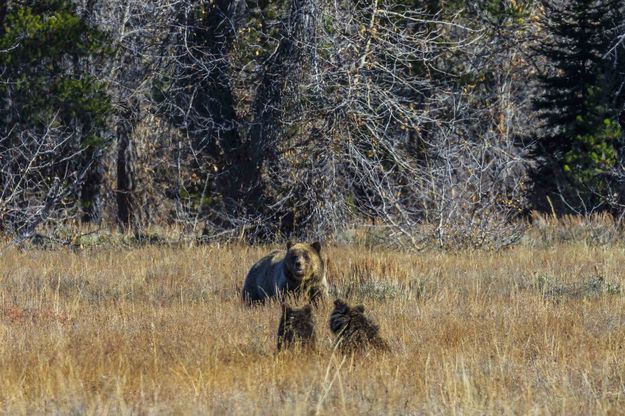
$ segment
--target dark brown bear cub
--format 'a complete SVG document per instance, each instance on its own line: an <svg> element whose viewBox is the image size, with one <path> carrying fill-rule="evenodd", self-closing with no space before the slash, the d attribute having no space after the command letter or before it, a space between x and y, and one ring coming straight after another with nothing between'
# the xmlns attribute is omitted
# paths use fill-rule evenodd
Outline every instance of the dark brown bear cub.
<svg viewBox="0 0 625 416"><path fill-rule="evenodd" d="M379 336L379 327L364 315L365 310L363 305L359 305L351 307L341 299L336 299L334 302L335 307L330 317L330 328L337 338L336 344L341 351L345 353L368 349L389 350L389 347L386 341Z"/></svg>
<svg viewBox="0 0 625 416"><path fill-rule="evenodd" d="M310 303L299 309L290 307L287 303L282 303L282 314L278 330L278 340L277 347L279 351L285 348L289 348L299 343L302 346L314 348L316 337L315 333L313 312Z"/></svg>

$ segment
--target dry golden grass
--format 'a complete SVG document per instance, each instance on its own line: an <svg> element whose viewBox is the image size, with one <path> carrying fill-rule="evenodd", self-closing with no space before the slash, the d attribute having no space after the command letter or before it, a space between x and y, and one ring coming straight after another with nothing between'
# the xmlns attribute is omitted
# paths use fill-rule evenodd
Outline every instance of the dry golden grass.
<svg viewBox="0 0 625 416"><path fill-rule="evenodd" d="M319 345L317 351L276 353L276 334L280 308L274 303L248 310L239 302L238 290L248 269L268 249L232 246L183 248L149 247L121 250L99 248L75 253L68 251L10 251L0 258L0 411L9 414L318 414L625 414L625 294L619 292L625 285L625 251L621 246L597 248L575 243L544 248L518 247L500 252L480 252L403 254L397 252L339 247L325 249L330 256L329 277L336 290L354 302L363 301L393 348L393 353L348 358L334 353L327 321L331 306L328 302L317 314Z"/></svg>

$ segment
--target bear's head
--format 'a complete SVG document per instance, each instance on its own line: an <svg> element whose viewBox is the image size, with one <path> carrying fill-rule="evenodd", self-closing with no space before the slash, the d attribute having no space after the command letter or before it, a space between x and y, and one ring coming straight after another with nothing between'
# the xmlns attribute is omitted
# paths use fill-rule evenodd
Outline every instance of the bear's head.
<svg viewBox="0 0 625 416"><path fill-rule="evenodd" d="M283 302L282 308L283 314L283 318L285 322L294 323L308 323L313 321L313 313L311 305L308 304L299 309L291 307L291 306Z"/></svg>
<svg viewBox="0 0 625 416"><path fill-rule="evenodd" d="M350 307L346 302L339 298L334 300L334 307L335 305L334 313L340 314L342 315L352 317L350 316L364 315L365 310L364 305L360 304L353 307Z"/></svg>
<svg viewBox="0 0 625 416"><path fill-rule="evenodd" d="M318 241L311 244L303 243L293 243L289 242L287 245L287 251L285 259L285 265L288 272L293 278L299 281L306 281L323 274L323 263L321 257L321 245Z"/></svg>

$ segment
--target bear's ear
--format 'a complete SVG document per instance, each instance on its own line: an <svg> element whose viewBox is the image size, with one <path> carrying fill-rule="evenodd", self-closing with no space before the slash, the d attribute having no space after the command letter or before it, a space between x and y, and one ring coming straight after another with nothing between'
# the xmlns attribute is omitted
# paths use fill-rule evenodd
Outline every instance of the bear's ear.
<svg viewBox="0 0 625 416"><path fill-rule="evenodd" d="M287 251L291 249L292 246L293 248L294 243L292 241L288 241L286 246L287 250Z"/></svg>
<svg viewBox="0 0 625 416"><path fill-rule="evenodd" d="M321 243L318 241L311 243L311 247L314 248L317 253L320 254L321 248Z"/></svg>
<svg viewBox="0 0 625 416"><path fill-rule="evenodd" d="M301 309L308 315L312 314L312 308L310 304L307 304Z"/></svg>
<svg viewBox="0 0 625 416"><path fill-rule="evenodd" d="M364 313L365 309L364 305L361 304L354 307L353 310L359 313Z"/></svg>

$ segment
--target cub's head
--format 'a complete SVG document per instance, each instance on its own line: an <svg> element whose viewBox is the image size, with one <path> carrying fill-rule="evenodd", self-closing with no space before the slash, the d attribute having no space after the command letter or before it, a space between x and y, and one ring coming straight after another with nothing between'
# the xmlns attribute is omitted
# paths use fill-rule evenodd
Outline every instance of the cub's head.
<svg viewBox="0 0 625 416"><path fill-rule="evenodd" d="M335 307L333 313L344 315L348 315L350 308L348 304L342 300L338 298L334 300L334 305Z"/></svg>
<svg viewBox="0 0 625 416"><path fill-rule="evenodd" d="M323 274L323 263L321 257L321 245L318 241L311 244L303 243L293 243L289 242L287 245L287 251L285 259L285 265L290 275L294 278L300 281L304 281Z"/></svg>
<svg viewBox="0 0 625 416"><path fill-rule="evenodd" d="M282 309L283 313L282 318L285 322L292 323L308 323L313 321L313 313L311 305L308 304L299 309L291 307L291 306L283 302Z"/></svg>
<svg viewBox="0 0 625 416"><path fill-rule="evenodd" d="M334 312L346 315L353 315L364 314L365 309L363 305L359 305L351 307L345 302L342 299L338 298L333 302L335 307Z"/></svg>

